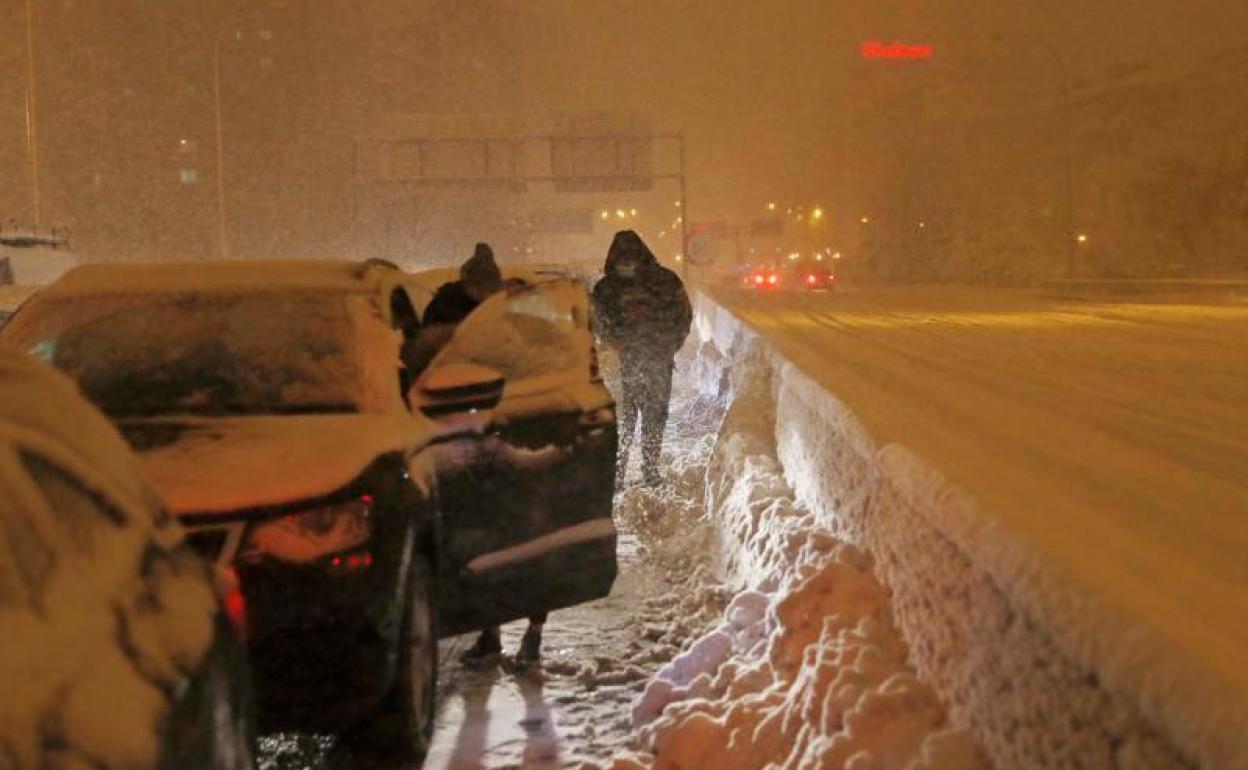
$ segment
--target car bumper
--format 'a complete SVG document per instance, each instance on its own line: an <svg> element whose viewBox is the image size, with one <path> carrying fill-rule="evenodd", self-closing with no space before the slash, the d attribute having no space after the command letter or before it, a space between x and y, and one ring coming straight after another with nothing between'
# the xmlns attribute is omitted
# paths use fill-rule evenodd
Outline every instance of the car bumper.
<svg viewBox="0 0 1248 770"><path fill-rule="evenodd" d="M261 731L293 730L335 732L366 715L383 696L393 677L401 611L397 568L387 574L374 568L344 575L327 574L318 567L268 561L239 569L246 605L246 625Z"/></svg>

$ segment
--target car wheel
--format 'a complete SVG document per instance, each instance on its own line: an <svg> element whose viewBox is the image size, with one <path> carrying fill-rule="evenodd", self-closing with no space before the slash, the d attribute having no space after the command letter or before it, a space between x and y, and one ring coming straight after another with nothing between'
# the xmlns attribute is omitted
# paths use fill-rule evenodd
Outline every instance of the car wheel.
<svg viewBox="0 0 1248 770"><path fill-rule="evenodd" d="M436 703L437 641L433 600L433 575L427 557L417 553L412 559L402 633L399 640L395 680L373 716L367 717L342 738L356 756L401 763L423 758L428 751L432 737Z"/></svg>

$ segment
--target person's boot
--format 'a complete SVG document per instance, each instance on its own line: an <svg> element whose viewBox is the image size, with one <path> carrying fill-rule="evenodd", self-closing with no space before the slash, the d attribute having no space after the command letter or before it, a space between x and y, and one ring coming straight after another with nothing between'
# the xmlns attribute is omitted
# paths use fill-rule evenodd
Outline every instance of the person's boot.
<svg viewBox="0 0 1248 770"><path fill-rule="evenodd" d="M460 657L461 662L468 666L479 665L491 658L500 655L502 650L498 628L488 628L481 632L473 646L463 653Z"/></svg>
<svg viewBox="0 0 1248 770"><path fill-rule="evenodd" d="M662 476L656 465L647 464L643 469L643 482L645 487L653 489L662 485Z"/></svg>
<svg viewBox="0 0 1248 770"><path fill-rule="evenodd" d="M529 666L539 663L541 657L542 629L540 625L530 624L523 635L520 645L515 656L515 662L521 666Z"/></svg>
<svg viewBox="0 0 1248 770"><path fill-rule="evenodd" d="M622 491L626 485L625 479L627 472L627 454L617 455L616 469L615 473L614 488L616 492Z"/></svg>

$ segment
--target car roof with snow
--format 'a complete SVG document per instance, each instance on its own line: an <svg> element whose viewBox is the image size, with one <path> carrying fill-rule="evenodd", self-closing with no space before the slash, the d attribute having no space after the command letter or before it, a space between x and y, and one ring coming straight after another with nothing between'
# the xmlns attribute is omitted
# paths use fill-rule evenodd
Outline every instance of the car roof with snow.
<svg viewBox="0 0 1248 770"><path fill-rule="evenodd" d="M44 292L51 294L93 294L192 291L317 290L373 292L405 276L397 266L382 260L350 261L328 260L252 260L125 262L81 265L69 271Z"/></svg>

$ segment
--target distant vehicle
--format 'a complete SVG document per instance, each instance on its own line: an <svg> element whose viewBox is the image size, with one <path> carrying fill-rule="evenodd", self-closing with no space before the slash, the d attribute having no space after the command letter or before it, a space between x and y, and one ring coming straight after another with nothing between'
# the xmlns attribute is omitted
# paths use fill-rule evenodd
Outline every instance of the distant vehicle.
<svg viewBox="0 0 1248 770"><path fill-rule="evenodd" d="M68 378L8 347L0 349L0 490L0 626L4 630L0 668L0 736L5 768L88 767L243 769L252 767L252 729L244 651L220 609L210 571L185 542L183 530L168 513L115 428L85 401Z"/></svg>
<svg viewBox="0 0 1248 770"><path fill-rule="evenodd" d="M0 229L0 285L37 287L49 285L67 271L79 264L79 260L69 249L68 238L54 231L46 233L30 229Z"/></svg>
<svg viewBox="0 0 1248 770"><path fill-rule="evenodd" d="M610 519L615 445L613 404L602 385L591 380L592 350L583 288L557 280L500 295L480 307L406 394L398 354L433 291L386 262L249 262L84 265L27 302L0 335L73 375L90 398L118 422L203 555L237 571L259 700L261 728L332 732L360 752L401 760L422 756L432 736L438 637L604 596L615 575L615 532Z"/></svg>
<svg viewBox="0 0 1248 770"><path fill-rule="evenodd" d="M800 266L795 270L796 282L797 286L808 292L821 291L831 291L836 285L836 276L832 270L821 265L814 266Z"/></svg>
<svg viewBox="0 0 1248 770"><path fill-rule="evenodd" d="M772 266L760 265L746 268L742 273L742 285L744 289L762 291L770 291L782 288L782 279L781 272Z"/></svg>

